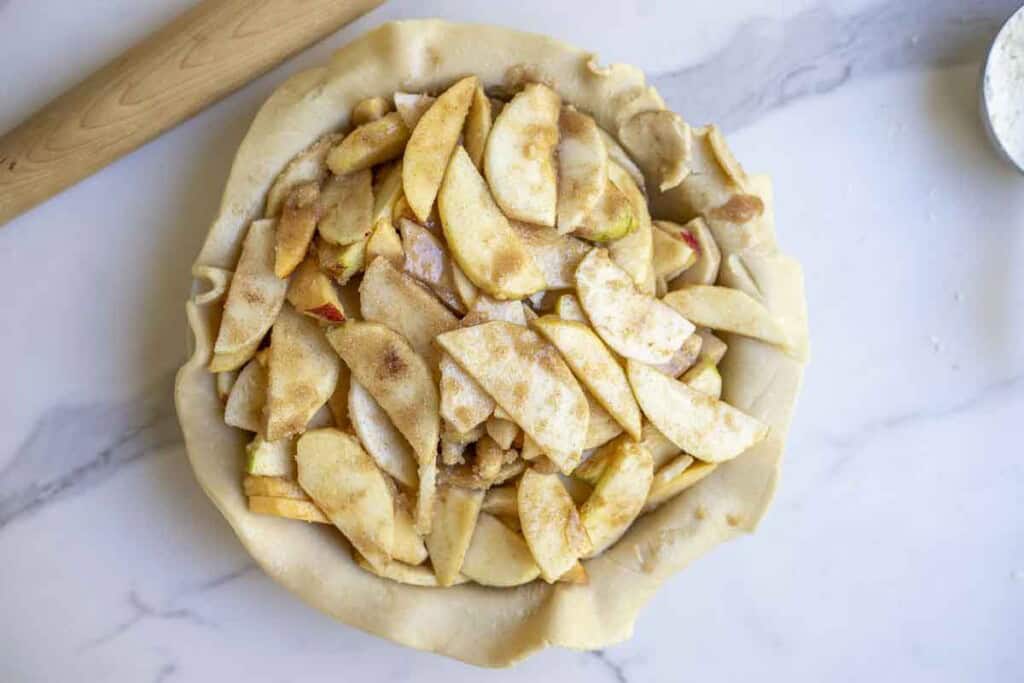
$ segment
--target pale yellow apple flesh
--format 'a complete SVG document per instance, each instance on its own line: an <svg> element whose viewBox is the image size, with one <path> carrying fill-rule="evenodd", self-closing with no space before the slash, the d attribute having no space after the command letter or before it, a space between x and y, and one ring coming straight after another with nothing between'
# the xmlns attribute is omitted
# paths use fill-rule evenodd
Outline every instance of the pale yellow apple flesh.
<svg viewBox="0 0 1024 683"><path fill-rule="evenodd" d="M415 488L418 482L417 467L417 459L411 447L370 393L358 381L351 381L348 398L348 416L353 429L363 446L380 468L406 487Z"/></svg>
<svg viewBox="0 0 1024 683"><path fill-rule="evenodd" d="M267 391L267 373L265 368L254 359L244 366L234 384L226 402L224 414L225 424L252 432L260 432L263 425L263 410L266 403Z"/></svg>
<svg viewBox="0 0 1024 683"><path fill-rule="evenodd" d="M372 187L372 172L368 169L334 177L326 181L320 196L320 208L321 216L317 228L322 239L332 244L346 245L362 241L368 238L373 228L374 197Z"/></svg>
<svg viewBox="0 0 1024 683"><path fill-rule="evenodd" d="M788 340L782 327L763 304L745 293L731 288L706 285L689 285L665 295L664 302L698 325L716 330L730 332L762 340L772 344L785 346Z"/></svg>
<svg viewBox="0 0 1024 683"><path fill-rule="evenodd" d="M292 274L286 297L288 302L299 312L328 324L337 324L343 322L346 318L345 310L336 289L329 276L320 269L316 259L308 255Z"/></svg>
<svg viewBox="0 0 1024 683"><path fill-rule="evenodd" d="M286 200L276 229L274 274L280 278L287 278L303 260L314 235L320 213L319 199L320 191L319 186L314 182L297 185L289 194Z"/></svg>
<svg viewBox="0 0 1024 683"><path fill-rule="evenodd" d="M462 574L481 585L499 587L507 587L521 585L537 578L540 574L540 569L534 560L529 548L522 536L506 526L492 515L482 512L479 517L469 546L462 563Z"/></svg>
<svg viewBox="0 0 1024 683"><path fill-rule="evenodd" d="M463 133L464 145L471 159L476 167L481 171L485 149L493 121L491 103L479 82L473 92L472 102L468 112Z"/></svg>
<svg viewBox="0 0 1024 683"><path fill-rule="evenodd" d="M410 137L410 131L399 113L392 112L378 119L360 126L344 137L342 141L331 149L326 158L327 165L334 174L342 175L368 169L378 164L386 162L401 156Z"/></svg>
<svg viewBox="0 0 1024 683"><path fill-rule="evenodd" d="M564 234L574 231L586 215L591 213L600 200L608 182L608 152L597 126L592 118L571 108L562 108L559 119L559 138L557 151L558 167L557 224L558 232Z"/></svg>
<svg viewBox="0 0 1024 683"><path fill-rule="evenodd" d="M431 530L425 541L438 582L442 586L452 585L458 579L465 555L470 545L484 495L484 491L444 485L438 487Z"/></svg>
<svg viewBox="0 0 1024 683"><path fill-rule="evenodd" d="M541 576L546 582L552 583L572 568L580 557L593 548L574 503L556 474L541 474L529 468L523 474L518 486L517 505L522 532L530 551L539 567Z"/></svg>
<svg viewBox="0 0 1024 683"><path fill-rule="evenodd" d="M642 445L626 440L618 440L606 467L596 484L593 492L580 509L580 517L593 546L587 557L591 557L602 552L618 540L640 513L646 501L654 473L652 456Z"/></svg>
<svg viewBox="0 0 1024 683"><path fill-rule="evenodd" d="M328 172L326 164L326 155L331 148L341 141L342 135L332 133L319 138L290 161L282 172L278 175L267 194L265 218L273 218L278 216L288 195L295 186L314 181L318 186L324 180Z"/></svg>

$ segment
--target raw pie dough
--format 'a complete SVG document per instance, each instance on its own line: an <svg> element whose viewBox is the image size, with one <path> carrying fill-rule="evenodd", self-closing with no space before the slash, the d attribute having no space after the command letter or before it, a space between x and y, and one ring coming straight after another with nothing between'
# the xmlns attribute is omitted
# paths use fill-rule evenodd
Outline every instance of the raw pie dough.
<svg viewBox="0 0 1024 683"><path fill-rule="evenodd" d="M705 135L689 149L677 133L683 125L636 68L624 65L599 66L595 56L546 37L495 27L426 20L388 23L339 50L326 66L296 74L280 87L261 108L236 155L219 212L193 268L194 294L185 306L195 346L191 357L178 373L175 400L189 456L199 482L264 571L312 605L351 625L408 646L487 666L507 666L546 646L597 649L630 638L636 617L664 580L717 544L754 529L769 504L777 482L784 441L806 358L807 330L802 274L798 263L777 251L773 221L771 183L765 176L735 176L744 192L716 198L712 174L730 171L727 164L707 162L718 140ZM469 583L444 589L409 586L382 579L358 567L335 528L250 513L240 482L247 434L227 426L213 375L207 371L227 286L249 223L260 218L271 182L291 159L323 134L345 128L354 105L369 96L391 97L394 92L439 92L466 74L477 74L486 88L515 89L526 81L550 84L567 103L593 116L601 128L616 135L644 173L653 217L682 223L703 214L723 254L720 281L737 273L747 276L725 283L734 288L757 287L756 294L783 327L790 344L786 351L752 338L723 334L729 349L721 364L724 400L771 426L769 437L738 458L719 465L711 475L635 523L616 545L585 563L588 584L534 582L515 588L487 588Z"/></svg>

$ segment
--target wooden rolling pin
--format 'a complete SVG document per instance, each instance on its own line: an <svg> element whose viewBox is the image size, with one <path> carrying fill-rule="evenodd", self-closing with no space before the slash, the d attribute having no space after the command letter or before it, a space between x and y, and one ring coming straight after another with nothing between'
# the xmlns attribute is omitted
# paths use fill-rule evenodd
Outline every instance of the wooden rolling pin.
<svg viewBox="0 0 1024 683"><path fill-rule="evenodd" d="M43 108L0 139L0 225L73 184L200 111L312 43L323 38L378 5L384 0L205 0Z"/></svg>

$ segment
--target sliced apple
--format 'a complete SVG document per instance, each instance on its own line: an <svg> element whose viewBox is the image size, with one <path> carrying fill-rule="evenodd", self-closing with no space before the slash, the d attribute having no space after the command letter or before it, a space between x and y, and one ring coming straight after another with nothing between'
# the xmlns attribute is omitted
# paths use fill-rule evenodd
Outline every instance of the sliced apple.
<svg viewBox="0 0 1024 683"><path fill-rule="evenodd" d="M267 371L257 361L252 360L243 368L233 386L225 407L224 417L225 423L231 426L253 432L261 432L263 421L262 415L267 395Z"/></svg>
<svg viewBox="0 0 1024 683"><path fill-rule="evenodd" d="M466 310L455 286L452 261L444 244L440 239L417 223L406 219L400 219L400 227L405 258L403 267L408 274L427 285L440 299L452 309L463 314Z"/></svg>
<svg viewBox="0 0 1024 683"><path fill-rule="evenodd" d="M348 321L344 325L330 329L327 334L330 343L349 367L354 380L363 385L392 420L395 426L411 445L420 465L436 459L440 428L438 393L430 370L425 361L401 335L384 325L372 322Z"/></svg>
<svg viewBox="0 0 1024 683"><path fill-rule="evenodd" d="M399 200L403 196L402 185L402 160L399 159L378 169L373 182L373 199L372 222L375 226L382 222L392 222L394 212Z"/></svg>
<svg viewBox="0 0 1024 683"><path fill-rule="evenodd" d="M471 309L479 295L479 291L469 278L465 274L456 262L453 259L452 264L453 284L465 310Z"/></svg>
<svg viewBox="0 0 1024 683"><path fill-rule="evenodd" d="M721 264L721 252L705 220L700 216L677 228L672 224L672 228L694 251L697 256L697 261L669 283L670 290L677 289L688 284L698 284L711 285L716 282Z"/></svg>
<svg viewBox="0 0 1024 683"><path fill-rule="evenodd" d="M412 566L398 561L393 561L382 567L375 567L357 553L355 557L356 564L368 572L382 578L399 583L413 586L433 588L440 587L433 570L425 565ZM468 579L460 575L452 585L466 583Z"/></svg>
<svg viewBox="0 0 1024 683"><path fill-rule="evenodd" d="M530 325L557 348L577 379L628 433L639 440L641 431L641 415L622 367L597 335L586 324L564 320L557 316L548 315L537 319Z"/></svg>
<svg viewBox="0 0 1024 683"><path fill-rule="evenodd" d="M415 513L415 529L422 536L429 534L431 530L436 496L436 484L438 470L436 456L420 462L418 471L419 479L419 484L417 493Z"/></svg>
<svg viewBox="0 0 1024 683"><path fill-rule="evenodd" d="M557 198L557 172L554 155L559 136L558 129L561 99L555 91L543 84L530 83L505 106L495 121L491 131L484 157L485 174L495 200L507 216L514 219L551 227L555 226Z"/></svg>
<svg viewBox="0 0 1024 683"><path fill-rule="evenodd" d="M403 166L403 189L407 202L419 220L424 221L428 219L451 156L458 143L478 82L474 75L458 81L442 94L421 117L414 128L406 149Z"/></svg>
<svg viewBox="0 0 1024 683"><path fill-rule="evenodd" d="M459 321L444 305L407 275L401 272L385 259L379 257L367 267L359 290L362 315L368 321L381 323L396 331L410 343L417 353L436 371L439 353L432 343L437 334L459 327Z"/></svg>
<svg viewBox="0 0 1024 683"><path fill-rule="evenodd" d="M329 275L338 285L345 285L354 276L364 269L365 263L367 241L362 241L342 246L332 244L318 238L315 243L318 263L321 269Z"/></svg>
<svg viewBox="0 0 1024 683"><path fill-rule="evenodd" d="M496 300L485 294L478 294L468 315L464 317L462 323L464 327L485 322L502 321L526 327L526 315L524 306L518 301L502 301Z"/></svg>
<svg viewBox="0 0 1024 683"><path fill-rule="evenodd" d="M509 485L491 488L486 493L482 506L481 511L500 518L518 517L517 496L517 491L515 485Z"/></svg>
<svg viewBox="0 0 1024 683"><path fill-rule="evenodd" d="M305 257L315 231L320 212L319 200L320 196L319 186L315 181L296 186L289 194L286 200L276 229L274 274L280 278L287 278Z"/></svg>
<svg viewBox="0 0 1024 683"><path fill-rule="evenodd" d="M646 503L644 507L644 513L654 509L692 486L713 472L717 465L709 462L694 461L694 457L687 455L681 455L673 461L665 465L655 474Z"/></svg>
<svg viewBox="0 0 1024 683"><path fill-rule="evenodd" d="M322 239L332 244L346 245L362 241L368 238L373 228L374 197L372 187L372 173L368 168L354 173L332 177L325 184L320 196L320 207L321 217L318 224L318 231Z"/></svg>
<svg viewBox="0 0 1024 683"><path fill-rule="evenodd" d="M314 503L308 500L301 500L263 496L249 496L248 501L248 508L251 513L280 517L308 522L329 524L331 522Z"/></svg>
<svg viewBox="0 0 1024 683"><path fill-rule="evenodd" d="M258 435L246 446L246 472L253 475L295 478L295 445L292 439L286 438L271 442Z"/></svg>
<svg viewBox="0 0 1024 683"><path fill-rule="evenodd" d="M305 492L294 480L278 476L269 476L247 475L243 480L243 491L246 496L259 496L285 498L300 500L310 500Z"/></svg>
<svg viewBox="0 0 1024 683"><path fill-rule="evenodd" d="M394 498L383 473L354 437L335 429L309 431L299 439L297 446L298 482L315 503L361 554L376 567L386 566L391 559L394 544L395 506Z"/></svg>
<svg viewBox="0 0 1024 683"><path fill-rule="evenodd" d="M494 410L495 402L472 377L461 368L448 354L444 353L440 357L440 415L459 432L468 432L484 422Z"/></svg>
<svg viewBox="0 0 1024 683"><path fill-rule="evenodd" d="M666 462L680 454L681 449L666 437L655 427L650 422L645 422L642 431L642 437L639 444L651 454L655 471ZM615 453L620 441L632 439L624 435L600 448L588 459L581 464L573 473L573 478L594 486L602 475L611 457Z"/></svg>
<svg viewBox="0 0 1024 683"><path fill-rule="evenodd" d="M605 444L622 433L624 427L598 402L589 394L587 394L589 414L589 418L586 438L584 444L585 449L596 448Z"/></svg>
<svg viewBox="0 0 1024 683"><path fill-rule="evenodd" d="M636 225L629 233L609 245L609 252L613 261L629 274L642 293L655 294L655 278L653 264L653 238L651 221L645 197L633 180L623 169L615 164L609 164L609 178L629 199Z"/></svg>
<svg viewBox="0 0 1024 683"><path fill-rule="evenodd" d="M669 306L650 296L641 293L627 273L610 259L607 250L594 249L584 258L576 272L577 293L583 308L594 329L607 344L622 356L649 363L666 363L694 330L694 326Z"/></svg>
<svg viewBox="0 0 1024 683"><path fill-rule="evenodd" d="M571 108L563 107L559 115L558 170L557 223L558 232L563 234L574 231L585 216L591 213L598 203L608 182L608 152L597 126L592 118Z"/></svg>
<svg viewBox="0 0 1024 683"><path fill-rule="evenodd" d="M672 357L667 363L654 365L654 367L664 374L671 377L676 378L692 367L697 361L700 356L703 340L701 336L695 332L688 337L684 342L682 347L675 352Z"/></svg>
<svg viewBox="0 0 1024 683"><path fill-rule="evenodd" d="M387 99L378 96L363 99L356 104L353 108L351 118L353 125L360 126L378 120L391 111L391 104Z"/></svg>
<svg viewBox="0 0 1024 683"><path fill-rule="evenodd" d="M664 302L696 324L716 330L721 330L759 339L775 345L785 346L788 341L784 330L764 305L745 293L731 288L706 285L689 285L665 295Z"/></svg>
<svg viewBox="0 0 1024 683"><path fill-rule="evenodd" d="M701 337L702 341L699 357L700 361L707 361L715 365L719 364L726 353L728 349L727 344L706 328L700 328L694 333Z"/></svg>
<svg viewBox="0 0 1024 683"><path fill-rule="evenodd" d="M654 473L652 457L648 451L639 444L628 440L618 440L606 467L590 496L580 510L580 518L593 545L592 550L584 557L591 557L604 551L621 537L640 513L647 499Z"/></svg>
<svg viewBox="0 0 1024 683"><path fill-rule="evenodd" d="M512 221L511 225L541 271L545 280L547 289L568 289L574 287L574 273L579 263L591 247L584 242L568 235L561 235L554 229Z"/></svg>
<svg viewBox="0 0 1024 683"><path fill-rule="evenodd" d="M518 486L517 505L523 535L545 581L551 584L575 565L579 557L590 551L592 546L574 503L556 474L541 474L528 468L523 474Z"/></svg>
<svg viewBox="0 0 1024 683"><path fill-rule="evenodd" d="M401 503L397 503L395 507L394 530L394 539L392 551L392 559L411 565L418 565L424 562L429 555L424 541L416 531L413 519L409 513Z"/></svg>
<svg viewBox="0 0 1024 683"><path fill-rule="evenodd" d="M351 381L348 398L348 415L352 426L361 443L380 468L406 487L415 488L417 484L417 460L411 447L370 393L358 381Z"/></svg>
<svg viewBox="0 0 1024 683"><path fill-rule="evenodd" d="M459 147L452 156L438 196L438 205L445 237L454 257L463 271L475 285L498 299L518 299L546 288L543 274L492 198L484 181L463 148Z"/></svg>
<svg viewBox="0 0 1024 683"><path fill-rule="evenodd" d="M484 495L483 491L445 485L438 487L431 532L426 538L426 545L439 585L450 586L455 582L460 573L464 558L473 536Z"/></svg>
<svg viewBox="0 0 1024 683"><path fill-rule="evenodd" d="M292 274L286 297L288 301L298 312L328 324L343 323L346 318L344 307L329 276L320 269L316 258L308 256Z"/></svg>
<svg viewBox="0 0 1024 683"><path fill-rule="evenodd" d="M690 242L680 236L683 232L683 227L668 221L653 221L654 229L652 233L653 241L654 267L656 276L670 282L698 261L697 252L692 246Z"/></svg>
<svg viewBox="0 0 1024 683"><path fill-rule="evenodd" d="M580 585L586 585L589 581L589 577L583 564L577 561L577 563L562 575L558 580L559 583L564 583Z"/></svg>
<svg viewBox="0 0 1024 683"><path fill-rule="evenodd" d="M627 366L627 374L644 414L661 432L683 450L704 461L719 462L734 458L765 438L769 429L767 425L729 405L693 389L686 384L665 376L653 368L631 360Z"/></svg>
<svg viewBox="0 0 1024 683"><path fill-rule="evenodd" d="M471 159L478 170L482 170L482 165L485 148L493 122L491 103L479 82L473 92L472 102L468 112L463 133L464 145Z"/></svg>
<svg viewBox="0 0 1024 683"><path fill-rule="evenodd" d="M702 363L688 370L682 377L681 380L693 389L717 399L721 398L722 388L722 378L715 365L710 363Z"/></svg>
<svg viewBox="0 0 1024 683"><path fill-rule="evenodd" d="M268 385L265 412L267 438L272 441L302 432L313 415L325 405L335 388L339 374L339 360L328 344L321 329L314 320L296 313L290 306L284 306L273 326L268 364Z"/></svg>
<svg viewBox="0 0 1024 683"><path fill-rule="evenodd" d="M443 429L442 431L440 449L440 453L441 463L446 466L455 466L465 464L465 456L466 444L447 439Z"/></svg>
<svg viewBox="0 0 1024 683"><path fill-rule="evenodd" d="M641 190L645 191L645 180L642 172L633 160L614 137L603 129L599 128L599 132L606 147L608 153L609 161L615 163L621 167L627 172Z"/></svg>
<svg viewBox="0 0 1024 683"><path fill-rule="evenodd" d="M642 164L649 169L656 169L659 180L659 190L664 192L681 184L691 171L688 161L691 155L692 138L689 126L675 113L665 110L638 112L619 128L619 136L624 144L636 158L640 159Z"/></svg>
<svg viewBox="0 0 1024 683"><path fill-rule="evenodd" d="M293 158L275 180L267 195L265 218L272 218L278 216L290 191L298 185L314 181L318 185L324 180L328 172L325 159L328 151L342 139L341 135L331 133L320 138Z"/></svg>
<svg viewBox="0 0 1024 683"><path fill-rule="evenodd" d="M529 548L522 536L506 526L492 515L485 513L481 513L462 564L462 574L481 585L497 587L507 587L521 585L537 578L540 574L540 569L534 560Z"/></svg>
<svg viewBox="0 0 1024 683"><path fill-rule="evenodd" d="M335 175L343 175L367 169L401 156L410 137L410 130L406 125L398 112L392 112L376 120L357 127L329 152L326 159L328 167Z"/></svg>
<svg viewBox="0 0 1024 683"><path fill-rule="evenodd" d="M487 433L490 437L502 450L506 451L511 448L513 442L519 431L518 426L512 421L491 416L486 422L485 427Z"/></svg>
<svg viewBox="0 0 1024 683"><path fill-rule="evenodd" d="M405 256L402 241L396 229L389 220L378 222L366 243L365 252L365 262L371 264L379 256L384 258L397 268L404 267Z"/></svg>
<svg viewBox="0 0 1024 683"><path fill-rule="evenodd" d="M414 129L422 116L431 106L435 102L436 98L430 95L422 94L399 92L395 92L393 98L396 109L410 131Z"/></svg>
<svg viewBox="0 0 1024 683"><path fill-rule="evenodd" d="M344 363L340 363L338 379L334 391L327 402L327 406L334 420L334 425L341 429L345 429L349 426L348 407L348 395L350 390L351 378L351 372Z"/></svg>
<svg viewBox="0 0 1024 683"><path fill-rule="evenodd" d="M220 372L214 374L215 380L215 387L218 398L223 402L226 402L237 380L240 370L231 370L233 371Z"/></svg>
<svg viewBox="0 0 1024 683"><path fill-rule="evenodd" d="M628 197L615 183L607 182L597 202L587 214L582 217L574 229L575 235L593 242L607 242L620 239L637 229L639 224Z"/></svg>
<svg viewBox="0 0 1024 683"><path fill-rule="evenodd" d="M274 322L285 300L288 282L274 275L275 220L257 220L250 224L237 266L228 289L218 335L214 347L214 355L209 367L211 372L222 372L239 368L254 355L261 341Z"/></svg>
<svg viewBox="0 0 1024 683"><path fill-rule="evenodd" d="M437 343L454 358L514 420L565 473L571 472L580 459L589 416L586 400L582 390L557 352L536 333L524 327L501 321L496 321L445 333L437 337Z"/></svg>
<svg viewBox="0 0 1024 683"><path fill-rule="evenodd" d="M556 304L555 313L564 320L575 321L588 325L588 321L578 298L572 294L564 294L558 297Z"/></svg>

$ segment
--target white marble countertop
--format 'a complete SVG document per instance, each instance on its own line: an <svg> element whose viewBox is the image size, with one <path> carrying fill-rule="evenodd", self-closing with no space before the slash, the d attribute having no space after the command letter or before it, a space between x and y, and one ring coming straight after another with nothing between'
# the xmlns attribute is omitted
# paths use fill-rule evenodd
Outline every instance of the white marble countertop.
<svg viewBox="0 0 1024 683"><path fill-rule="evenodd" d="M780 494L758 533L718 549L670 582L640 617L633 640L598 653L545 652L492 680L629 681L986 681L1024 678L1024 250L1024 181L991 152L978 121L976 88L984 47L1020 0L750 0L710 3L520 0L510 3L394 1L154 142L0 229L0 291L7 291L0 345L0 681L476 681L482 672L450 660L406 650L332 622L302 604L259 572L196 484L184 456L171 398L172 374L184 357L184 302L189 268L214 212L233 153L259 103L291 72L324 59L334 47L387 18L435 15L542 31L646 68L672 107L694 122L720 121L747 168L774 173L781 243L805 263L814 354L793 429ZM71 3L0 0L0 129L7 128L188 5L188 0L87 0Z"/></svg>

